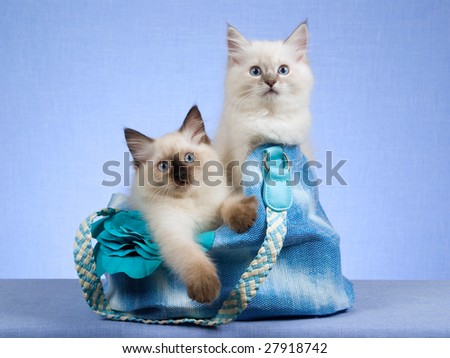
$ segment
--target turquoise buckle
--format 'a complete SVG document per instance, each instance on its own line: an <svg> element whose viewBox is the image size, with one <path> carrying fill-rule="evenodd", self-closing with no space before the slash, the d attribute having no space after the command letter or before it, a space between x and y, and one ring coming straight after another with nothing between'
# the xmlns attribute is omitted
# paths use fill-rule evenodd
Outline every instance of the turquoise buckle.
<svg viewBox="0 0 450 358"><path fill-rule="evenodd" d="M263 164L264 167L263 198L265 205L275 211L284 211L288 209L292 206L293 200L292 187L290 183L291 178L290 171L290 162L288 157L280 146L273 146L265 149Z"/></svg>

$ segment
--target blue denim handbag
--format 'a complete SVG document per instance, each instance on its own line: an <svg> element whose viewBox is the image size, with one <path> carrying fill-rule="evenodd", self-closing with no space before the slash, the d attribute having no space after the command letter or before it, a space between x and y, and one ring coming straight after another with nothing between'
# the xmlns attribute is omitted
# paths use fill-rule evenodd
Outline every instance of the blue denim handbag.
<svg viewBox="0 0 450 358"><path fill-rule="evenodd" d="M246 233L237 234L224 225L214 232L214 241L209 251L209 255L216 265L222 286L220 296L211 305L203 305L189 299L183 283L163 265L159 265L150 275L140 278L132 278L124 273L105 274L106 280L102 282L96 270L94 250L91 243L92 235L91 229L99 217L110 217L127 208L126 202L112 202L109 207L93 214L81 224L76 236L74 255L77 272L86 301L95 312L109 319L133 321L151 324L169 324L190 323L208 326L216 326L236 320L251 320L274 317L324 316L352 308L354 297L352 285L342 274L340 257L339 236L330 223L319 201L317 186L310 185L317 177L298 147L265 145L256 149L247 159L247 166L243 173L243 181L254 184L245 186L245 195L255 195L259 202L257 222Z"/></svg>

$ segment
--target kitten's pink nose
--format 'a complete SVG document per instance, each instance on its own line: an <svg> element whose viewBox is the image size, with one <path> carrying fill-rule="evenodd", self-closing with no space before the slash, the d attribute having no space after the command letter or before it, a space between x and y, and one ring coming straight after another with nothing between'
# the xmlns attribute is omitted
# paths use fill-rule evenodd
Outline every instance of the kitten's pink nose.
<svg viewBox="0 0 450 358"><path fill-rule="evenodd" d="M272 88L277 81L275 80L277 79L269 79L265 80L265 82L268 86Z"/></svg>

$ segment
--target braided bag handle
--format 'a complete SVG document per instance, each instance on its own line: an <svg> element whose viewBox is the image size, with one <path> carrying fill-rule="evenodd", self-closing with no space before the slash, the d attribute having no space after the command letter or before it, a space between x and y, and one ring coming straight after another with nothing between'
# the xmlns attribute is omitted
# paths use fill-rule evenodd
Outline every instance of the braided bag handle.
<svg viewBox="0 0 450 358"><path fill-rule="evenodd" d="M75 237L74 252L75 267L78 275L85 300L93 311L106 318L112 320L138 322L148 324L179 324L188 323L205 326L216 326L228 323L234 320L248 305L265 279L275 262L283 244L287 229L286 220L286 211L275 211L268 207L266 208L267 224L266 236L263 243L256 256L245 271L216 315L210 319L194 319L190 318L159 320L149 320L112 310L105 296L101 280L96 273L96 267L92 244L92 234L90 230L91 225L97 218L114 214L120 210L107 208L94 213L81 223Z"/></svg>
<svg viewBox="0 0 450 358"><path fill-rule="evenodd" d="M92 242L92 234L90 229L92 224L97 218L111 215L119 211L112 208L106 208L92 214L81 223L76 233L74 245L74 256L75 266L80 282L84 298L92 310L100 314L103 312L110 311L111 309L105 296L101 280L96 273L96 265L91 240Z"/></svg>

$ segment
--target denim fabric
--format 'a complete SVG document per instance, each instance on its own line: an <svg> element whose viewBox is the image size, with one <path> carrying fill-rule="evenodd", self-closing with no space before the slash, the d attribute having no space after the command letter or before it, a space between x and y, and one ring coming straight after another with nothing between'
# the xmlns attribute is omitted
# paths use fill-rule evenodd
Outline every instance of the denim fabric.
<svg viewBox="0 0 450 358"><path fill-rule="evenodd" d="M307 166L306 159L297 147L290 146L283 149L291 162L291 176L299 179L293 190L293 205L288 211L288 226L283 248L274 267L254 298L238 319L245 320L273 317L306 316L316 316L327 315L348 309L353 305L354 297L352 284L342 275L339 244L339 236L333 228L319 202L317 187L307 185L303 179L307 174L310 182L316 178L312 168ZM265 237L266 225L265 209L262 199L262 185L260 179L257 184L245 188L246 195L256 195L259 201L258 218L254 226L247 233L237 234L224 225L217 230L213 246L209 252L217 267L222 286L221 295L210 305L203 305L188 299L184 285L162 265L151 276L140 279L132 279L124 274L107 275L106 294L113 309L128 312L150 319L188 318L208 318L216 313L256 254ZM265 146L261 146L248 157L248 161L262 162ZM260 165L256 165L258 173L262 178ZM250 177L244 176L244 180Z"/></svg>

